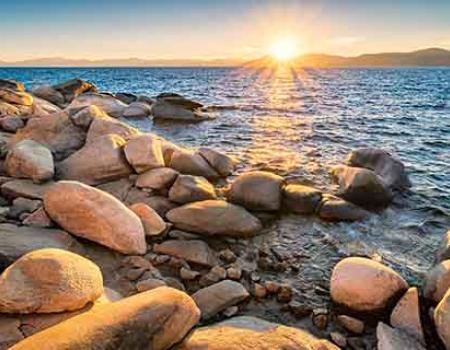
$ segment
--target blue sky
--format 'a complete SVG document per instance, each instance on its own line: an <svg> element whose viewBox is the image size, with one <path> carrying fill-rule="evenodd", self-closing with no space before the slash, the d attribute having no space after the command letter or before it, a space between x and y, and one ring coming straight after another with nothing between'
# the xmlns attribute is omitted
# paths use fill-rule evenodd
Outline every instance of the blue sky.
<svg viewBox="0 0 450 350"><path fill-rule="evenodd" d="M255 57L265 54L273 43L285 37L294 38L299 52L320 52L349 55L367 52L392 51L404 51L433 46L450 48L450 0L403 0L379 1L349 0L246 1L230 0L226 1L186 0L147 1L143 0L68 0L64 1L48 0L0 0L0 32L2 48L0 52L0 60L13 60L39 57L62 56L76 58L121 58L130 57L153 58L178 58Z"/></svg>

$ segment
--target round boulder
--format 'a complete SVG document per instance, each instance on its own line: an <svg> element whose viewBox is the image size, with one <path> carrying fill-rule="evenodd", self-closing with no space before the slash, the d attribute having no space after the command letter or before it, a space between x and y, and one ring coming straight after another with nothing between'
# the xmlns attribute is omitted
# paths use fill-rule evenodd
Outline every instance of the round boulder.
<svg viewBox="0 0 450 350"><path fill-rule="evenodd" d="M179 175L174 183L170 189L169 194L169 199L174 202L183 204L185 203L198 201L212 199L216 199L216 193L213 185L206 179L204 177L188 175Z"/></svg>

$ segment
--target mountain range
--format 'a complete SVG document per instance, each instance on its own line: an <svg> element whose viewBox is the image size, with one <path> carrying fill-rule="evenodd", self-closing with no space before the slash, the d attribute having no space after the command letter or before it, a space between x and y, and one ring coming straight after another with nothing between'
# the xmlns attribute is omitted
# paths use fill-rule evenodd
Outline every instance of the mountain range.
<svg viewBox="0 0 450 350"><path fill-rule="evenodd" d="M350 57L322 54L308 54L297 57L289 62L290 66L307 67L372 67L405 66L450 66L450 51L440 48L430 48L409 52L400 52L384 53L366 54ZM73 59L58 57L30 59L26 60L10 62L0 61L0 67L192 67L196 66L201 67L250 66L264 66L278 64L275 59L269 56L250 61L246 61L241 59L218 59L210 60L188 59L144 59L136 58L92 60L84 59Z"/></svg>

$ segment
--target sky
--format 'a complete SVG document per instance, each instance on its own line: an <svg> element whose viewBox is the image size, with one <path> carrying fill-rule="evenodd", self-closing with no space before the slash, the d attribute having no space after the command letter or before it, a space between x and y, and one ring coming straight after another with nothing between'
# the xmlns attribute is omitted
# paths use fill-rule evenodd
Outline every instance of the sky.
<svg viewBox="0 0 450 350"><path fill-rule="evenodd" d="M166 0L162 1L134 0L0 0L0 60L9 61L43 57L58 57L96 59L137 57L147 59L193 58L198 59L229 58L255 58L267 54L275 42L289 38L299 53L325 53L351 56L363 53L405 51L429 47L440 47L450 49L450 0L298 0L294 1L230 0Z"/></svg>

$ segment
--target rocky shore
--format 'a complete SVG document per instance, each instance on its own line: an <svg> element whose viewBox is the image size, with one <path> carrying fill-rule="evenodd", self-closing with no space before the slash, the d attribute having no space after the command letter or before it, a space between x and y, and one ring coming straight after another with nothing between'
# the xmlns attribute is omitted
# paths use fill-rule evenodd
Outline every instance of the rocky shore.
<svg viewBox="0 0 450 350"><path fill-rule="evenodd" d="M266 171L235 172L236 160L212 148L189 149L152 133L142 133L125 122L131 118L151 118L182 122L209 122L208 107L174 93L162 93L157 96L136 96L127 92L101 93L92 83L76 79L53 86L42 86L29 91L19 82L0 79L0 195L0 349L177 349L181 350L308 349L450 349L450 230L437 253L436 265L419 285L409 285L406 279L376 256L336 256L336 264L320 285L295 285L279 277L289 273L293 280L301 280L298 265L274 247L256 246L250 240L268 235L272 224L281 218L293 216L307 221L320 220L334 224L367 220L386 209L397 195L411 186L404 164L383 149L367 148L353 150L343 162L329 170L336 191L327 192ZM327 304L314 308L303 297L309 293L326 296ZM296 325L279 323L286 319L294 319Z"/></svg>

